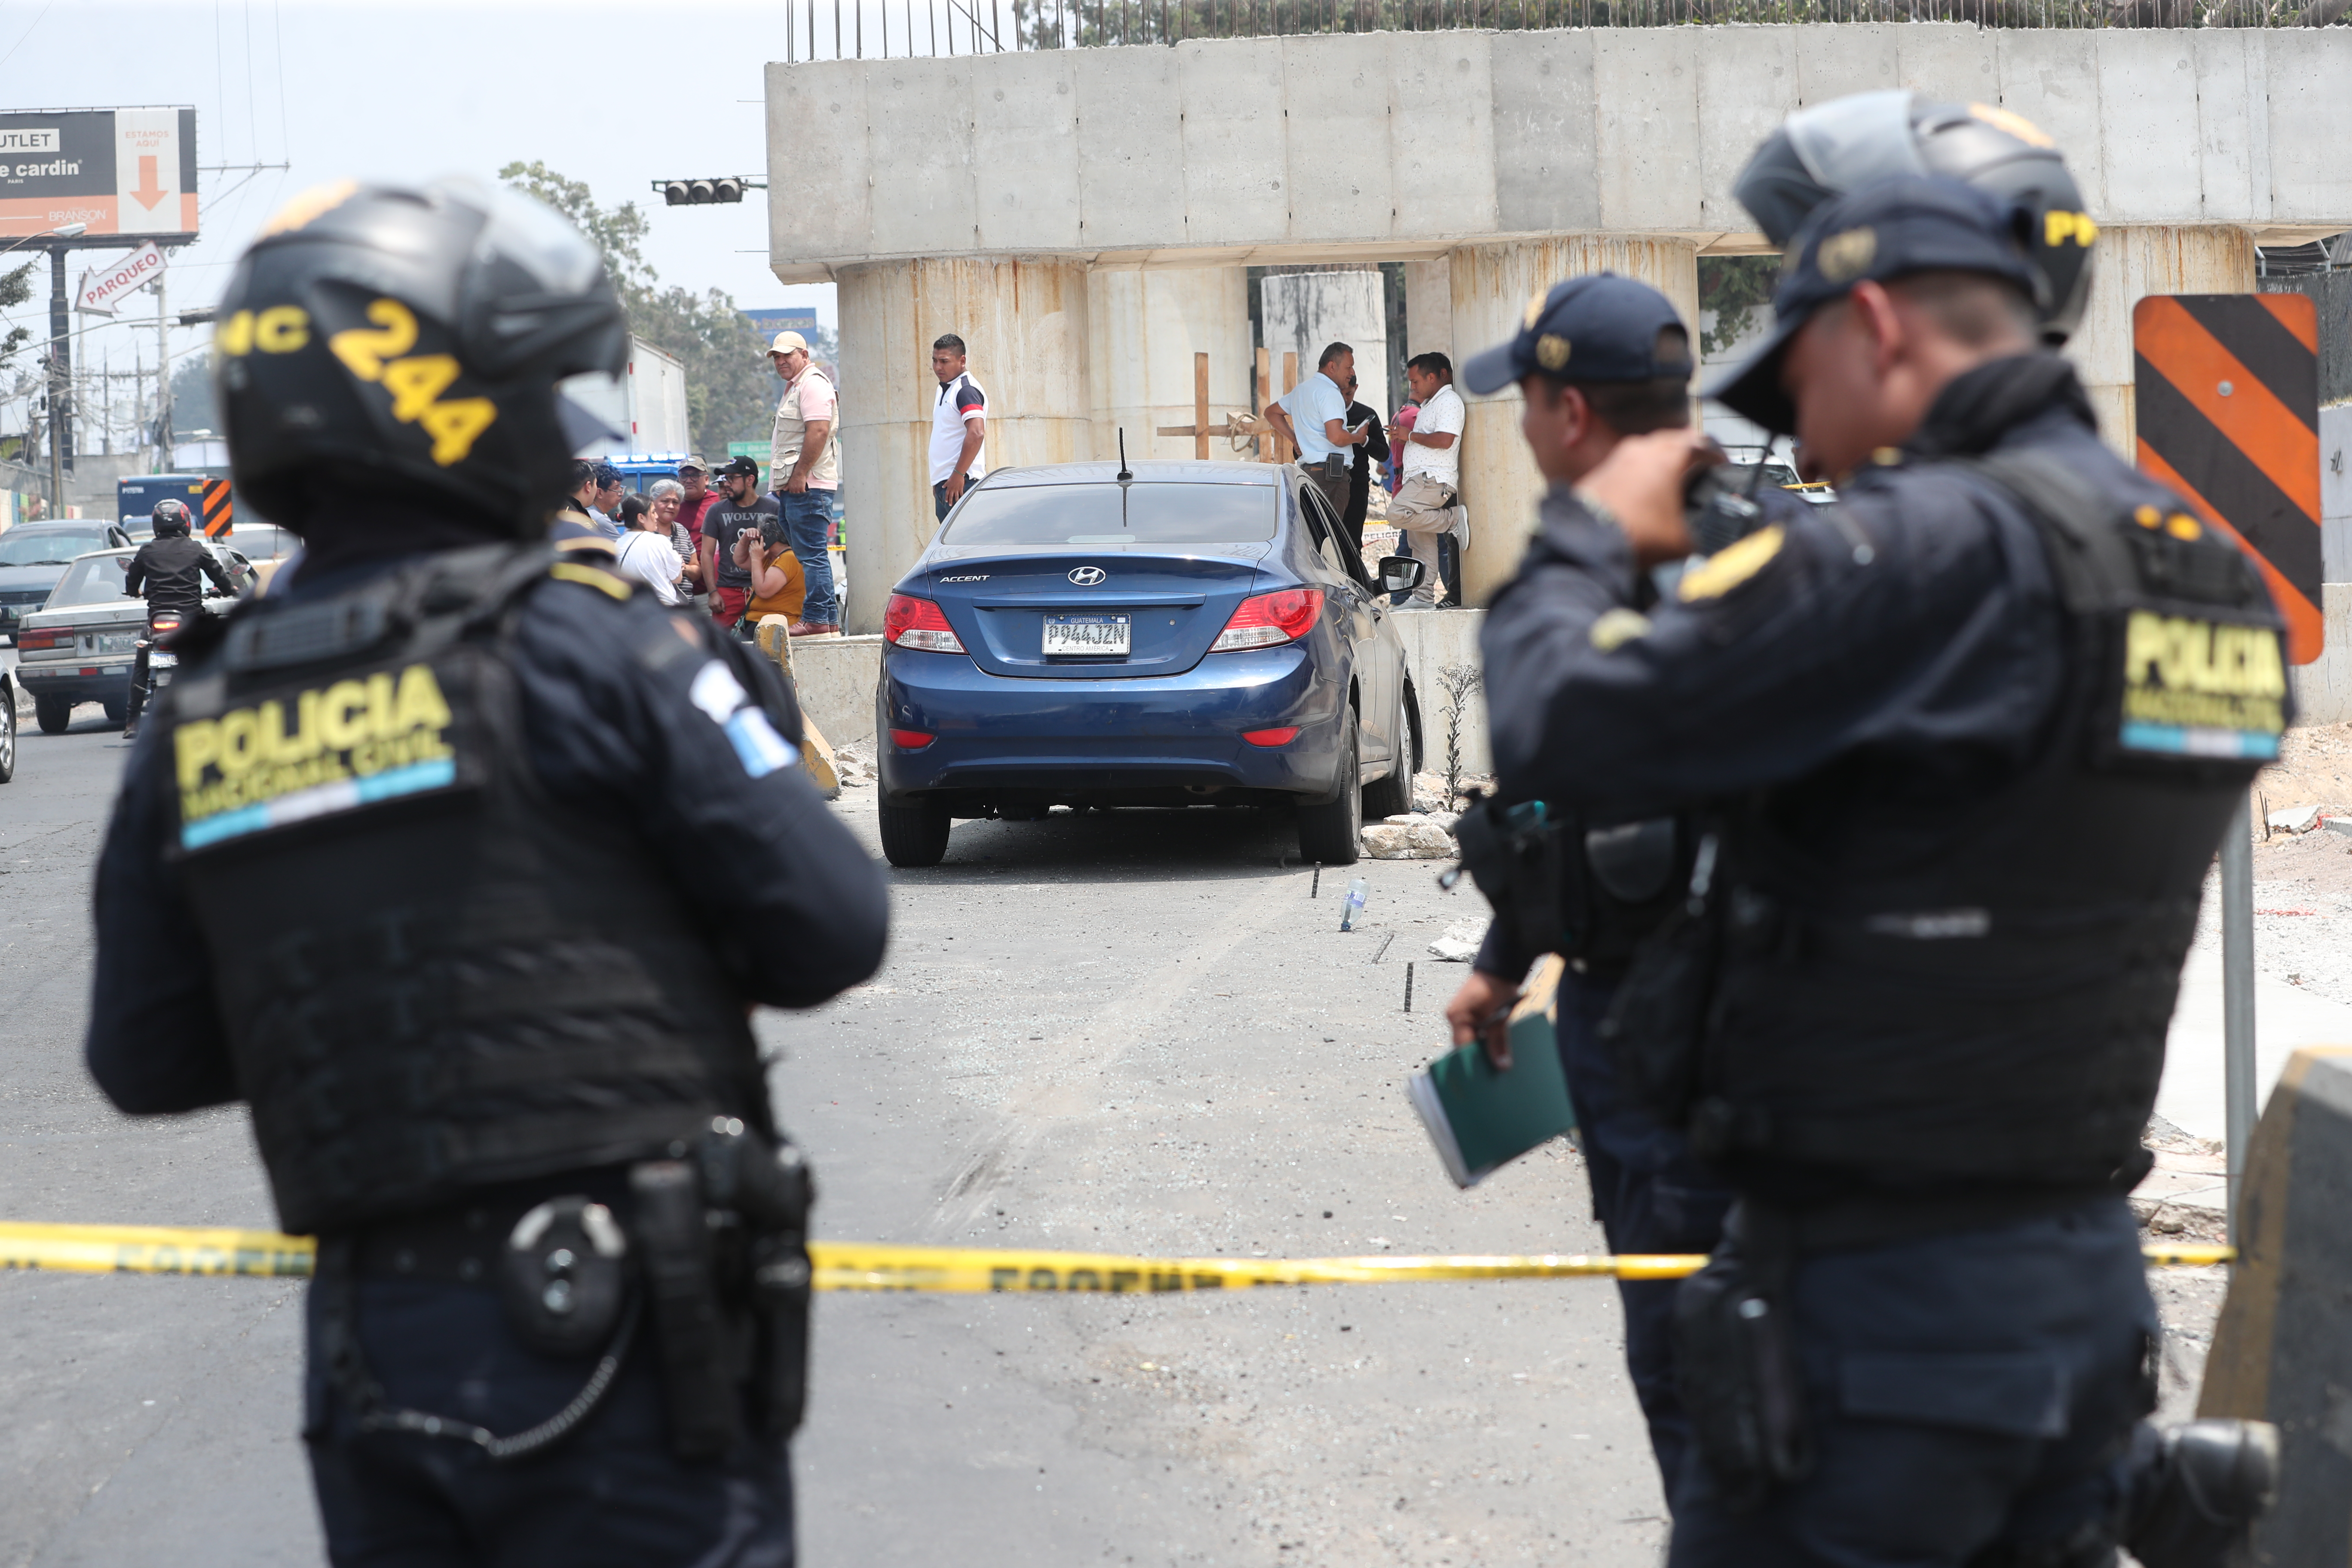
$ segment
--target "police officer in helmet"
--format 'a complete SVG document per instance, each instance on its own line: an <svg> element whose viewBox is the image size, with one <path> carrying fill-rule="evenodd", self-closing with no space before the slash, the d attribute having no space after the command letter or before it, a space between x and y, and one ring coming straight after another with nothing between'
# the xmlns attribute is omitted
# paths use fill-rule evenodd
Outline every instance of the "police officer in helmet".
<svg viewBox="0 0 2352 1568"><path fill-rule="evenodd" d="M125 571L124 594L146 598L151 629L159 616L176 616L189 622L200 614L207 578L221 595L236 593L236 584L226 571L204 545L193 540L194 517L184 501L168 498L157 503L151 512L153 538L135 553ZM135 658L124 735L135 735L149 678L152 636L142 636Z"/></svg>
<svg viewBox="0 0 2352 1568"><path fill-rule="evenodd" d="M133 759L100 861L90 1070L126 1112L154 1115L245 1100L284 1228L320 1239L310 1305L304 1429L334 1562L788 1564L793 1536L784 1443L800 1418L807 1305L807 1170L773 1122L750 1009L814 1005L875 971L885 942L886 893L870 859L824 807L797 764L798 714L770 665L660 608L595 555L544 543L579 437L557 383L622 365L627 330L595 248L553 213L516 195L454 184L411 190L343 183L297 197L241 260L220 306L215 374L237 486L306 545L274 590L191 640Z"/></svg>
<svg viewBox="0 0 2352 1568"><path fill-rule="evenodd" d="M1557 994L1558 1046L1576 1108L1595 1213L1612 1253L1708 1253L1717 1246L1731 1194L1691 1155L1680 1129L1659 1119L1621 1083L1601 1030L1635 943L1679 892L1674 875L1689 868L1689 824L1674 816L1598 808L1585 814L1549 801L1547 820L1568 823L1556 853L1566 858L1565 887L1548 886L1535 896L1543 912L1532 921L1517 919L1524 901L1496 887L1479 832L1496 808L1483 805L1464 825L1465 859L1498 907L1470 976L1446 1008L1456 1045L1482 1036L1498 1065L1508 1065L1507 1015L1536 953L1556 951L1568 961ZM1517 384L1526 398L1521 428L1536 466L1553 488L1542 509L1547 521L1573 505L1571 488L1630 436L1689 426L1692 360L1688 332L1667 297L1643 282L1606 272L1567 279L1529 301L1519 334L1464 364L1465 386L1483 395ZM1690 1440L1673 1366L1673 1280L1620 1280L1627 1368L1669 1496ZM1511 624L1511 637L1541 636L1542 625L1516 579L1500 592L1489 625ZM1646 580L1633 584L1638 605L1654 596ZM1770 495L1800 510L1807 504L1776 489Z"/></svg>
<svg viewBox="0 0 2352 1568"><path fill-rule="evenodd" d="M2258 1424L2201 1423L2168 1435L2146 1427L2158 1323L2126 1194L2149 1164L2141 1142L2206 865L2256 765L2274 752L2288 715L2280 622L2250 561L2104 447L2074 371L2039 343L2047 285L2020 246L2016 205L1949 178L1912 174L1865 184L1819 203L1792 238L1773 338L1721 395L1732 408L1801 444L1840 487L1839 504L1759 531L1684 573L1670 597L1643 605L1643 574L1692 551L1684 498L1695 447L1681 431L1627 437L1547 512L1525 567L1492 612L1484 642L1498 784L1519 798L1685 805L1704 826L1679 905L1639 948L1607 1020L1621 1076L1738 1194L1724 1247L1677 1295L1675 1358L1695 1452L1675 1480L1674 1564L2111 1564L2119 1540L2152 1568L2217 1562L2267 1495L2275 1438ZM2169 628L2231 649L2232 689L2195 689L2157 646Z"/></svg>

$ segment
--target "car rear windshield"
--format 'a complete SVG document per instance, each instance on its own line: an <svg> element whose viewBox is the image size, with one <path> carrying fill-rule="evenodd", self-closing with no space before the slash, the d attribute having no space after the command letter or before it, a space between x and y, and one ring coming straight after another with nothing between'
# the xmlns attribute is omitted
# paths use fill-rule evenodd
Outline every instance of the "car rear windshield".
<svg viewBox="0 0 2352 1568"><path fill-rule="evenodd" d="M941 542L960 546L1029 545L1211 544L1264 542L1275 536L1277 488L1268 485L1137 482L1123 487L1115 483L983 488L970 494L941 536Z"/></svg>
<svg viewBox="0 0 2352 1568"><path fill-rule="evenodd" d="M0 534L0 566L21 566L64 563L83 553L108 548L110 542L102 531L29 529L19 529Z"/></svg>
<svg viewBox="0 0 2352 1568"><path fill-rule="evenodd" d="M53 590L44 607L55 608L121 603L124 599L123 585L131 557L124 555L102 555L77 561Z"/></svg>
<svg viewBox="0 0 2352 1568"><path fill-rule="evenodd" d="M291 552L299 542L291 533L272 525L259 524L237 524L224 542L251 562L281 557Z"/></svg>

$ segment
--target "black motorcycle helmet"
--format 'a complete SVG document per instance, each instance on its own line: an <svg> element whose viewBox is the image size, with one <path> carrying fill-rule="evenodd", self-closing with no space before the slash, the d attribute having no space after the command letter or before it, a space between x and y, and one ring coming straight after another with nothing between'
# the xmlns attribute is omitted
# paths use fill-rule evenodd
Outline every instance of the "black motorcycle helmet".
<svg viewBox="0 0 2352 1568"><path fill-rule="evenodd" d="M1806 216L1824 199L1896 174L1940 174L1958 178L2013 205L2019 240L2042 281L2035 300L2043 341L2062 345L2080 324L2090 290L2096 226L2083 210L2082 197L2052 139L2020 116L1988 105L1926 102L1906 89L1854 94L1795 112L1761 143L1735 184L1734 193L1772 244L1785 249Z"/></svg>
<svg viewBox="0 0 2352 1568"><path fill-rule="evenodd" d="M185 502L173 499L165 499L155 505L151 513L152 531L158 538L186 536L192 534L194 524L193 514Z"/></svg>
<svg viewBox="0 0 2352 1568"><path fill-rule="evenodd" d="M551 208L514 192L453 181L414 189L343 182L296 196L241 258L217 310L213 373L236 489L260 513L304 533L306 515L337 492L395 498L467 516L491 535L538 539L562 494L573 451L601 426L557 391L568 375L624 369L629 332L596 247Z"/></svg>

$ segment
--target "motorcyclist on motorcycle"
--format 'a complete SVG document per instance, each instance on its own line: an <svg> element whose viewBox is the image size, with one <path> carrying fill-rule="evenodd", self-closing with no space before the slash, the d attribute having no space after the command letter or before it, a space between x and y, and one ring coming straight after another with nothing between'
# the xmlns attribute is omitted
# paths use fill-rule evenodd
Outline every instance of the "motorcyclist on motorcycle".
<svg viewBox="0 0 2352 1568"><path fill-rule="evenodd" d="M184 501L169 498L157 503L152 513L153 538L138 551L127 567L124 584L125 595L144 595L148 607L148 626L138 643L124 731L125 738L135 735L141 710L150 693L152 651L157 640L200 613L205 593L204 579L208 577L221 595L234 594L237 588L227 572L205 545L193 539L193 513Z"/></svg>

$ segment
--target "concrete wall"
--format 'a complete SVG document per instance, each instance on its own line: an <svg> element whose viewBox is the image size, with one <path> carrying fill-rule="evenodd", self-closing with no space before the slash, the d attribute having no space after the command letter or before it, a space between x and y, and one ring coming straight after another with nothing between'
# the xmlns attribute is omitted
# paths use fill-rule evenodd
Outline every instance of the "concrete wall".
<svg viewBox="0 0 2352 1568"><path fill-rule="evenodd" d="M2323 532L2323 576L2329 582L2352 583L2352 404L2341 404L2321 409L2319 429Z"/></svg>
<svg viewBox="0 0 2352 1568"><path fill-rule="evenodd" d="M1097 453L1114 457L1119 430L1124 427L1129 458L1191 458L1196 453L1192 437L1155 435L1159 427L1191 426L1194 422L1195 353L1209 353L1211 426L1223 425L1230 413L1255 407L1246 269L1240 268L1146 268L1136 266L1097 266L1088 279L1088 360ZM1239 455L1223 438L1212 438L1210 458L1223 461Z"/></svg>
<svg viewBox="0 0 2352 1568"><path fill-rule="evenodd" d="M803 713L831 744L870 743L876 735L876 700L882 640L878 634L796 639L792 650L793 683Z"/></svg>
<svg viewBox="0 0 2352 1568"><path fill-rule="evenodd" d="M1345 342L1354 350L1360 401L1387 416L1387 326L1382 274L1367 264L1351 269L1269 273L1260 279L1262 343L1269 354L1270 388L1277 397L1315 372L1321 349L1331 342ZM1286 383L1284 375L1285 355L1295 355L1295 375Z"/></svg>
<svg viewBox="0 0 2352 1568"><path fill-rule="evenodd" d="M2059 141L2101 224L2230 225L2311 238L2352 220L2352 29L1982 29L1957 23L1338 35L921 59L826 61L767 67L772 266L784 281L823 280L858 262L968 252L1187 264L1429 258L1465 241L1589 232L1673 234L1731 249L1758 242L1729 186L1756 142L1790 110L1854 90L1895 87L1996 103L2032 120Z"/></svg>
<svg viewBox="0 0 2352 1568"><path fill-rule="evenodd" d="M2310 664L2294 668L2290 674L2297 708L2297 722L2303 724L2352 723L2352 583L2328 583L2324 585L2325 647L2320 658Z"/></svg>
<svg viewBox="0 0 2352 1568"><path fill-rule="evenodd" d="M929 450L939 384L929 369L931 342L950 331L966 340L969 370L990 396L983 468L1080 460L1094 455L1094 426L1088 373L1088 267L1064 259L952 258L844 268L837 291L844 351L840 411L850 574L864 588L847 609L849 631L877 632L887 592L937 531L930 490Z"/></svg>
<svg viewBox="0 0 2352 1568"><path fill-rule="evenodd" d="M1672 300L1696 341L1697 300L1696 247L1685 240L1575 235L1557 239L1463 247L1454 253L1451 266L1453 332L1466 353L1516 334L1530 300L1567 276L1609 270L1647 281ZM1467 603L1481 605L1517 565L1542 485L1519 431L1522 400L1515 386L1493 397L1465 399L1467 418L1462 444L1462 502L1472 510L1471 544L1464 558L1463 586Z"/></svg>
<svg viewBox="0 0 2352 1568"><path fill-rule="evenodd" d="M927 469L930 336L960 331L993 403L992 464L1108 453L1116 430L1191 423L1192 351L1211 353L1213 420L1250 402L1243 266L1406 260L1412 353L1440 345L1458 359L1508 334L1528 295L1567 274L1609 267L1660 286L1696 328L1696 257L1761 247L1728 190L1756 142L1792 109L1858 89L1892 87L1999 104L2042 125L2062 145L2104 235L2090 316L2073 348L2112 443L2132 450L2130 306L2147 292L2251 290L2254 244L2315 237L2352 225L2352 29L2037 30L1910 24L1330 36L955 58L769 66L772 266L781 279L841 282L845 458L854 574L875 589L851 607L851 630L875 630L883 592L931 536ZM1537 493L1508 395L1473 405L1463 475L1474 530L1465 586L1477 604L1514 566ZM1186 441L1152 436L1150 449L1181 456Z"/></svg>

